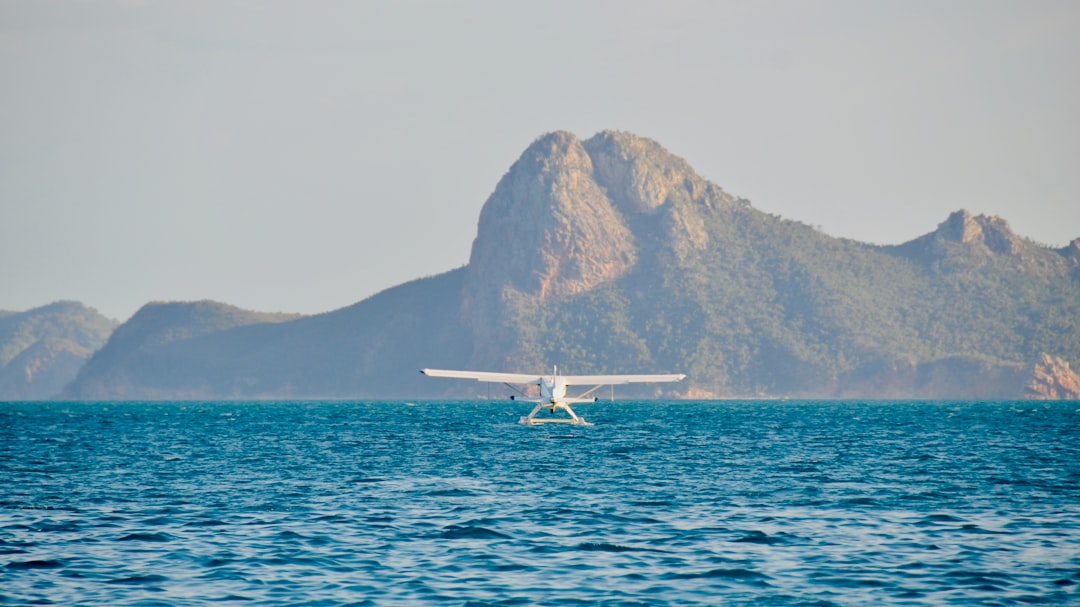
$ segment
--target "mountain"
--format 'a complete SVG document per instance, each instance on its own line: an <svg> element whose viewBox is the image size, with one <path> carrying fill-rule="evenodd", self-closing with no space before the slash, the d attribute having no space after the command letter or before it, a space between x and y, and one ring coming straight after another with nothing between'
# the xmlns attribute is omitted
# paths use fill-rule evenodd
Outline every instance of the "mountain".
<svg viewBox="0 0 1080 607"><path fill-rule="evenodd" d="M206 377L192 378L190 374L195 364L204 377L237 362L232 359L222 360L221 354L212 347L196 355L192 361L177 362L175 352L191 352L192 345L221 335L235 335L232 331L248 327L266 327L298 318L298 315L258 313L211 301L192 302L156 302L145 305L128 321L116 329L102 348L80 371L76 379L77 389L69 387L64 394L86 399L171 398L197 397L206 394Z"/></svg>
<svg viewBox="0 0 1080 607"><path fill-rule="evenodd" d="M452 364L461 360L460 350L467 339L456 320L457 307L444 303L461 297L462 271L458 270L395 287L347 308L315 316L264 315L213 302L147 304L113 334L107 345L87 364L62 396L76 399L291 398L412 397L410 388L421 365Z"/></svg>
<svg viewBox="0 0 1080 607"><path fill-rule="evenodd" d="M392 288L355 305L318 316L229 325L204 322L205 331L177 332L150 306L125 324L71 385L66 395L80 398L414 397L475 394L475 386L420 378L414 371L422 366L538 371L557 363L566 373L685 372L689 379L675 387L645 387L634 395L985 398L1080 398L1070 391L1080 357L1080 238L1063 249L1050 249L1014 234L1003 219L956 211L931 233L899 246L879 246L830 237L804 224L765 213L698 176L688 163L649 139L609 130L584 141L560 131L538 138L510 168L482 208L468 266ZM168 304L193 322L209 313L190 304Z"/></svg>
<svg viewBox="0 0 1080 607"><path fill-rule="evenodd" d="M102 346L117 324L94 310L76 302L57 302L45 306L22 312L0 312L0 398L7 400L41 400L55 395L72 379L96 350Z"/></svg>

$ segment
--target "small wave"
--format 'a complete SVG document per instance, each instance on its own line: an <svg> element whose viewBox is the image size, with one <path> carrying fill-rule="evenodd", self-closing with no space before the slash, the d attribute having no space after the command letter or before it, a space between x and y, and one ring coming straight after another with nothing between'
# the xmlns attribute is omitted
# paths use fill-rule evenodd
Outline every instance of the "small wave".
<svg viewBox="0 0 1080 607"><path fill-rule="evenodd" d="M1077 582L1067 579L1058 579L1053 582L1053 584L1060 587L1064 587L1075 586Z"/></svg>
<svg viewBox="0 0 1080 607"><path fill-rule="evenodd" d="M50 559L50 560L13 561L5 565L7 569L21 570L38 569L51 569L64 567L66 564L59 560Z"/></svg>
<svg viewBox="0 0 1080 607"><path fill-rule="evenodd" d="M452 489L439 489L426 492L424 495L438 497L467 497L475 495L473 492L465 489L454 488Z"/></svg>
<svg viewBox="0 0 1080 607"><path fill-rule="evenodd" d="M37 522L32 525L32 529L39 532L56 533L71 533L81 531L81 525L73 521L57 521L47 520Z"/></svg>
<svg viewBox="0 0 1080 607"><path fill-rule="evenodd" d="M501 563L488 566L491 570L501 572L511 572L526 571L532 568L529 566L518 563Z"/></svg>
<svg viewBox="0 0 1080 607"><path fill-rule="evenodd" d="M17 501L9 501L5 500L0 502L0 508L8 508L16 510L54 511L75 511L75 508L39 503L28 503Z"/></svg>
<svg viewBox="0 0 1080 607"><path fill-rule="evenodd" d="M169 578L165 576L156 574L150 574L148 575L139 575L109 580L105 583L114 584L130 584L134 585L139 584L156 583L168 581Z"/></svg>
<svg viewBox="0 0 1080 607"><path fill-rule="evenodd" d="M717 579L737 581L752 584L758 586L768 586L767 580L771 579L768 575L748 569L742 568L718 568L700 572L680 573L670 576L675 579Z"/></svg>
<svg viewBox="0 0 1080 607"><path fill-rule="evenodd" d="M958 523L964 520L948 514L930 514L922 519L923 521L945 523Z"/></svg>
<svg viewBox="0 0 1080 607"><path fill-rule="evenodd" d="M651 507L653 506L666 507L675 505L675 502L670 500L645 500L643 501L630 501L631 505L638 506L644 506Z"/></svg>
<svg viewBox="0 0 1080 607"><path fill-rule="evenodd" d="M752 530L746 535L738 539L732 540L735 543L749 543L767 545L771 545L778 544L785 540L779 536L771 536L759 530Z"/></svg>
<svg viewBox="0 0 1080 607"><path fill-rule="evenodd" d="M439 536L446 539L510 539L510 536L505 535L496 531L482 527L474 526L469 526L449 525L443 529Z"/></svg>
<svg viewBox="0 0 1080 607"><path fill-rule="evenodd" d="M210 598L206 600L217 602L224 602L247 601L254 601L255 599L248 597L233 594L229 594L219 598Z"/></svg>
<svg viewBox="0 0 1080 607"><path fill-rule="evenodd" d="M166 515L164 516L157 516L142 520L141 524L148 527L155 527L169 525L177 520L172 516Z"/></svg>
<svg viewBox="0 0 1080 607"><path fill-rule="evenodd" d="M1007 535L1008 532L985 529L975 524L968 523L961 526L959 530L960 532L981 535Z"/></svg>
<svg viewBox="0 0 1080 607"><path fill-rule="evenodd" d="M626 552L665 552L660 550L648 548L629 546L600 542L585 542L577 545L576 550L599 552L611 552L615 553Z"/></svg>
<svg viewBox="0 0 1080 607"><path fill-rule="evenodd" d="M327 515L322 515L315 518L315 520L319 521L323 521L337 523L346 523L350 520L347 516L340 514L329 514Z"/></svg>
<svg viewBox="0 0 1080 607"><path fill-rule="evenodd" d="M888 587L891 585L881 580L872 578L860 577L840 577L822 576L819 580L837 588L854 588L858 589L873 588L883 588Z"/></svg>
<svg viewBox="0 0 1080 607"><path fill-rule="evenodd" d="M133 533L119 538L115 541L134 541L157 542L167 542L173 539L169 534L163 533Z"/></svg>
<svg viewBox="0 0 1080 607"><path fill-rule="evenodd" d="M996 591L1002 590L1002 587L1012 585L1008 575L992 572L968 571L953 571L951 572L946 572L945 576L949 578L958 585L969 586L985 590Z"/></svg>
<svg viewBox="0 0 1080 607"><path fill-rule="evenodd" d="M869 497L856 497L843 500L840 504L847 506L874 506L878 505L877 501L873 498Z"/></svg>
<svg viewBox="0 0 1080 607"><path fill-rule="evenodd" d="M229 524L220 520L212 519L208 520L192 521L184 524L184 526L200 527L221 526L225 526Z"/></svg>

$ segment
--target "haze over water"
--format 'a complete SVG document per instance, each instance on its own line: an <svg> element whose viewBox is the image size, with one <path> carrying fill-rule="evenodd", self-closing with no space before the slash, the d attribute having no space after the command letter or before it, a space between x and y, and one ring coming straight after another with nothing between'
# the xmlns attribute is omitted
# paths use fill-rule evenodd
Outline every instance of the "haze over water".
<svg viewBox="0 0 1080 607"><path fill-rule="evenodd" d="M999 605L1080 604L1080 402L741 402L599 403L578 409L594 427L520 427L521 403L480 401L457 403L348 402L0 403L0 604L236 605L712 605Z"/></svg>

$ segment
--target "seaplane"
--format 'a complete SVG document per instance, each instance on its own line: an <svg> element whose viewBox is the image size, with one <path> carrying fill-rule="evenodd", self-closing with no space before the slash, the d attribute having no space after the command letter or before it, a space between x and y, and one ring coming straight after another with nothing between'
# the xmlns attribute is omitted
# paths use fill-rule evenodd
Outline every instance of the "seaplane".
<svg viewBox="0 0 1080 607"><path fill-rule="evenodd" d="M524 395L516 386L539 385L539 398L510 396L511 400L536 404L529 415L521 417L519 421L522 425L537 425L547 423L564 423L582 426L593 425L574 412L570 405L595 402L600 399L591 395L603 386L639 383L677 382L685 378L685 374L609 375L559 375L556 365L550 375L433 369L428 368L420 369L421 374L431 377L466 379L492 383L502 383ZM576 396L566 396L570 386L594 386ZM570 417L538 417L546 409L551 415L563 410Z"/></svg>

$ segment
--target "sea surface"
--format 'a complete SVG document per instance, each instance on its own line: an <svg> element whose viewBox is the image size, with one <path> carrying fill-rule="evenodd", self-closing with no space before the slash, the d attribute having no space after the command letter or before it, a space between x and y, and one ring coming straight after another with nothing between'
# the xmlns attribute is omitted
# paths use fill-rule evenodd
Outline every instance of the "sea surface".
<svg viewBox="0 0 1080 607"><path fill-rule="evenodd" d="M494 401L462 402L102 402L0 403L0 605L1028 605L1080 605L1080 402L872 402L838 401L604 402L576 408L596 426L518 426L529 404Z"/></svg>

